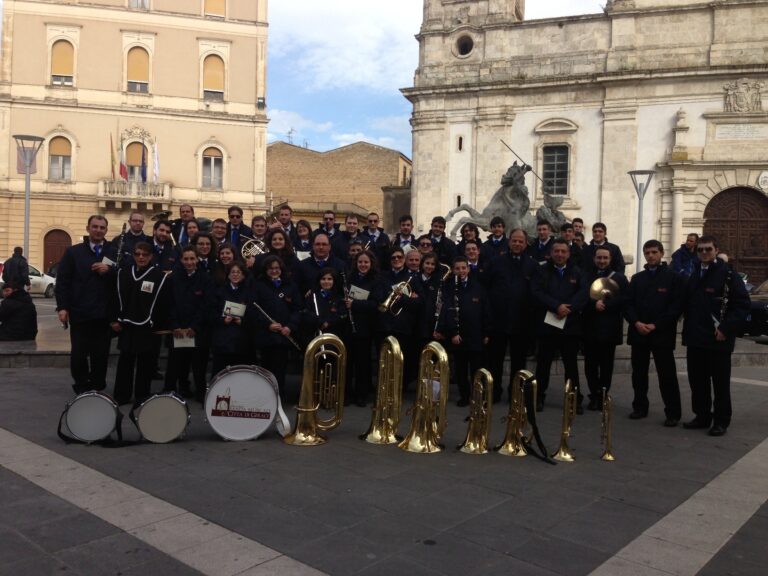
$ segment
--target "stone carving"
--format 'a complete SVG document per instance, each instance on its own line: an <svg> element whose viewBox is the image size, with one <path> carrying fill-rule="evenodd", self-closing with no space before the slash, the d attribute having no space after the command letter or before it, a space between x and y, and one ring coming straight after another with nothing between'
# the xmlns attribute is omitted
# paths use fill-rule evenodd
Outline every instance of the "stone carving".
<svg viewBox="0 0 768 576"><path fill-rule="evenodd" d="M501 178L501 186L494 194L487 206L481 212L467 204L463 204L451 210L446 216L447 221L459 212L466 211L470 215L461 217L450 232L451 238L456 238L457 231L466 223L473 223L486 231L490 231L490 221L494 216L499 216L504 220L507 231L517 228L523 228L530 234L534 234L536 220L529 212L530 202L524 180L526 173L532 170L528 165L519 166L516 160L514 163Z"/></svg>
<svg viewBox="0 0 768 576"><path fill-rule="evenodd" d="M138 125L134 125L133 127L123 130L121 138L124 140L143 140L151 141L152 137L150 133L146 130Z"/></svg>
<svg viewBox="0 0 768 576"><path fill-rule="evenodd" d="M725 91L724 110L726 112L744 113L749 112L758 112L762 111L762 99L761 92L765 84L758 81L751 81L745 78L723 85Z"/></svg>
<svg viewBox="0 0 768 576"><path fill-rule="evenodd" d="M635 9L635 0L608 0L607 4L604 11L609 12L615 9Z"/></svg>
<svg viewBox="0 0 768 576"><path fill-rule="evenodd" d="M539 208L536 213L537 222L543 220L549 222L552 230L558 235L562 225L566 223L567 220L564 214L558 209L563 203L565 197L561 195L552 195L545 191L544 194L544 205Z"/></svg>

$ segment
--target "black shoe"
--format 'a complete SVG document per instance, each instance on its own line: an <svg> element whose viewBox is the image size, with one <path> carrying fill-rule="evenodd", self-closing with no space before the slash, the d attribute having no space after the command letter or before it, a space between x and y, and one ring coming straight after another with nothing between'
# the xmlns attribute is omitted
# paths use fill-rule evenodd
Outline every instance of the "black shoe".
<svg viewBox="0 0 768 576"><path fill-rule="evenodd" d="M599 400L595 399L590 399L589 403L588 404L587 409L591 411L598 411L602 409L601 403Z"/></svg>
<svg viewBox="0 0 768 576"><path fill-rule="evenodd" d="M679 420L674 418L666 418L663 424L664 427L676 427L678 424Z"/></svg>
<svg viewBox="0 0 768 576"><path fill-rule="evenodd" d="M537 399L536 404L536 411L538 412L542 412L544 408L544 400L542 399Z"/></svg>
<svg viewBox="0 0 768 576"><path fill-rule="evenodd" d="M709 423L699 419L700 418L695 418L683 424L683 428L691 430L692 429L704 429L709 428Z"/></svg>
<svg viewBox="0 0 768 576"><path fill-rule="evenodd" d="M727 428L719 424L715 424L709 429L708 433L710 436L717 437L723 436L727 432Z"/></svg>
<svg viewBox="0 0 768 576"><path fill-rule="evenodd" d="M456 406L459 407L465 407L469 405L469 401L465 399L461 399L456 402Z"/></svg>
<svg viewBox="0 0 768 576"><path fill-rule="evenodd" d="M579 415L583 415L584 413L584 409L582 405L583 404L577 404L576 409L576 414Z"/></svg>
<svg viewBox="0 0 768 576"><path fill-rule="evenodd" d="M637 411L639 410L634 410L631 414L630 412L629 418L635 420L646 418L648 414L647 412Z"/></svg>

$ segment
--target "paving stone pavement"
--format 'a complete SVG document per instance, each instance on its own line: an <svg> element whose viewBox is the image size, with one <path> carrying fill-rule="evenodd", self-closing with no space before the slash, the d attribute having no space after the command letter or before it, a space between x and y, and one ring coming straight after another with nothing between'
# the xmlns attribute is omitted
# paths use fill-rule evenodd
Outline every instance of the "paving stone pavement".
<svg viewBox="0 0 768 576"><path fill-rule="evenodd" d="M152 497L278 552L281 560L268 574L298 573L291 560L328 574L489 575L589 575L699 492L768 438L768 378L761 368L734 369L734 421L726 436L712 439L700 431L663 428L658 391L652 387L650 418L630 422L631 387L628 376L617 376L614 383L614 463L600 461L600 413L589 412L577 418L571 443L577 462L551 466L532 457L470 456L454 450L466 435L465 410L449 406L444 452L433 455L406 454L394 447L373 446L357 439L368 426L371 409L347 408L341 427L328 433L329 443L318 448L287 447L273 431L253 443L224 442L204 423L199 406L192 405L193 420L185 438L170 445L139 444L117 448L63 444L55 434L59 414L71 394L69 370L58 368L0 369L0 427ZM0 466L0 574L187 574L218 573L203 562L191 544L182 560L47 491L27 479ZM764 502L720 549L710 552L691 547L691 558L702 559L700 575L755 574L768 560L764 544L768 530L768 509ZM561 418L561 399L553 391L539 420L549 450L556 448ZM493 442L502 440L506 407L494 405ZM70 487L78 481L62 469L61 484ZM756 470L754 493L758 494L766 477ZM690 405L685 378L681 378L685 408ZM617 573L652 574L631 566ZM124 426L127 438L138 438L128 421ZM404 416L401 433L410 423ZM663 555L662 548L648 554Z"/></svg>

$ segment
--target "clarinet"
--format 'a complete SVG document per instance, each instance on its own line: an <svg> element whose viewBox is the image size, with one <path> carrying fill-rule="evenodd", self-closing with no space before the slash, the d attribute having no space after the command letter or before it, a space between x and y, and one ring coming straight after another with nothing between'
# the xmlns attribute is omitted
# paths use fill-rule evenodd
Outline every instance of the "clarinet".
<svg viewBox="0 0 768 576"><path fill-rule="evenodd" d="M444 264L440 264L440 266L446 268L446 272L441 276L439 284L436 298L435 303L435 322L433 332L436 332L438 327L440 314L441 314L443 302L442 301L442 296L443 286L445 281L451 273L451 268Z"/></svg>
<svg viewBox="0 0 768 576"><path fill-rule="evenodd" d="M460 337L460 319L459 296L459 278L457 274L454 276L455 280L454 301L455 316L456 332Z"/></svg>
<svg viewBox="0 0 768 576"><path fill-rule="evenodd" d="M119 240L117 249L116 264L119 268L123 255L123 249L125 237L127 229L127 223L123 223L122 230Z"/></svg>
<svg viewBox="0 0 768 576"><path fill-rule="evenodd" d="M350 293L345 272L342 271L341 273L343 284L345 300L350 300ZM356 327L353 316L352 311L351 305L348 311L348 315L352 331L353 334L357 333Z"/></svg>

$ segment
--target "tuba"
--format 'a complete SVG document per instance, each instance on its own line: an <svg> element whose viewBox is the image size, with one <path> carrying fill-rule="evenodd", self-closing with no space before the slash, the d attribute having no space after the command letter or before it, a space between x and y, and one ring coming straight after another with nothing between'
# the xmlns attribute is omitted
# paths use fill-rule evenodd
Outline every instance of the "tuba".
<svg viewBox="0 0 768 576"><path fill-rule="evenodd" d="M285 437L284 441L288 444L300 446L311 446L325 443L326 439L317 432L335 429L342 421L345 387L346 350L342 341L334 334L323 334L310 341L304 356L302 383L296 421L293 433ZM321 408L333 410L333 416L326 420L318 420L317 411Z"/></svg>
<svg viewBox="0 0 768 576"><path fill-rule="evenodd" d="M267 254L268 249L265 243L261 240L256 239L243 234L242 236L248 240L241 246L241 255L244 260L263 254Z"/></svg>
<svg viewBox="0 0 768 576"><path fill-rule="evenodd" d="M410 285L412 278L411 276L407 281L399 283L393 286L391 291L385 300L379 305L378 310L383 313L388 312L395 316L399 316L403 308L399 303L403 297L408 298L412 295L412 290Z"/></svg>
<svg viewBox="0 0 768 576"><path fill-rule="evenodd" d="M493 377L487 369L479 369L474 375L470 405L469 425L466 438L459 448L461 452L472 454L486 454L488 450L488 439L490 434L493 397Z"/></svg>
<svg viewBox="0 0 768 576"><path fill-rule="evenodd" d="M535 399L537 392L537 383L532 372L525 370L519 370L513 378L508 414L506 419L507 423L504 441L494 449L499 453L508 456L523 457L527 455L525 430L528 424L524 392L524 385L530 382L533 387L533 395Z"/></svg>
<svg viewBox="0 0 768 576"><path fill-rule="evenodd" d="M420 453L434 453L442 451L440 440L445 429L448 392L450 380L448 356L444 348L438 343L433 341L426 345L421 353L419 367L417 394L415 404L411 411L412 415L411 427L406 437L397 446L404 451Z"/></svg>
<svg viewBox="0 0 768 576"><path fill-rule="evenodd" d="M568 445L568 440L572 432L572 425L576 414L577 392L569 378L565 383L563 408L562 425L559 449L552 455L552 459L563 462L573 462L575 459L573 454Z"/></svg>
<svg viewBox="0 0 768 576"><path fill-rule="evenodd" d="M607 461L615 461L612 451L611 427L612 415L612 399L605 388L602 389L602 411L601 434L601 440L604 450L600 460Z"/></svg>
<svg viewBox="0 0 768 576"><path fill-rule="evenodd" d="M396 434L399 423L402 400L403 356L399 343L393 336L388 336L383 342L380 349L377 394L376 401L372 413L372 420L368 431L360 437L371 444L394 444L400 441Z"/></svg>

